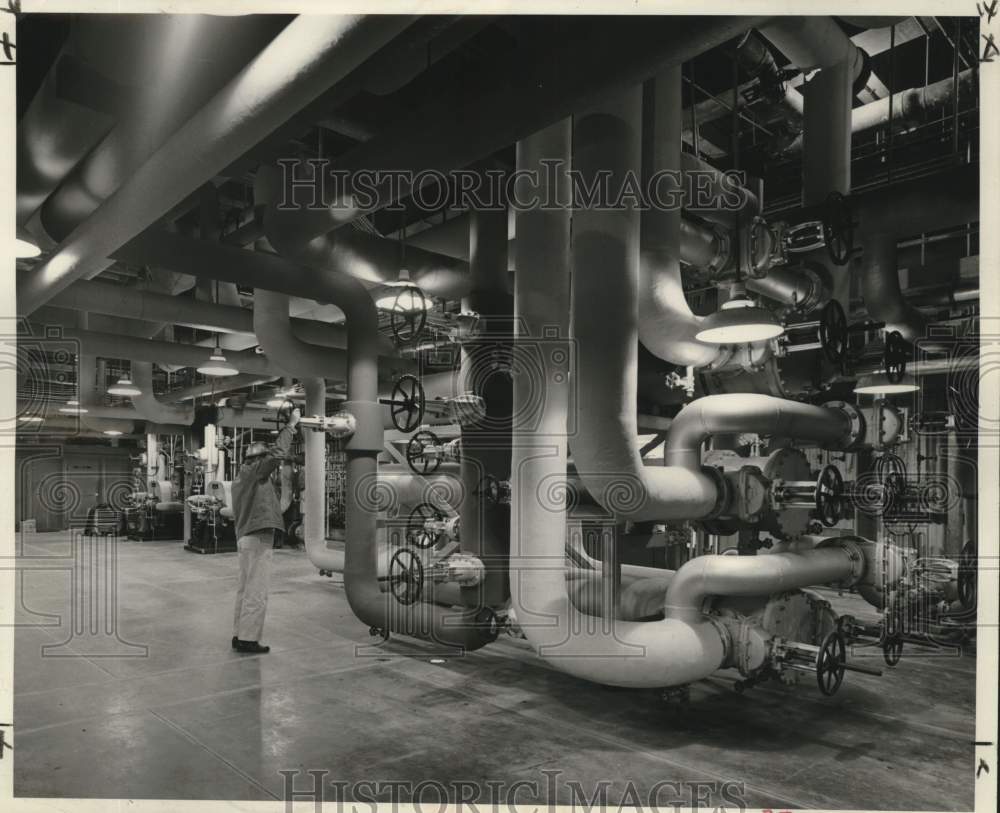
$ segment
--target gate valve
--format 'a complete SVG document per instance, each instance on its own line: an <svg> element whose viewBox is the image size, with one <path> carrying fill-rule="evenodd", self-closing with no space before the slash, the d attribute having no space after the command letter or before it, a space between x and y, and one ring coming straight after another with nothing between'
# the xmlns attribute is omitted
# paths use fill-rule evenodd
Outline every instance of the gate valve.
<svg viewBox="0 0 1000 813"><path fill-rule="evenodd" d="M938 412L928 411L930 412L914 413L909 420L909 426L915 433L927 435L944 433L956 429L957 425L953 414L944 411Z"/></svg>
<svg viewBox="0 0 1000 813"><path fill-rule="evenodd" d="M824 467L815 481L786 481L778 479L771 482L770 497L772 507L777 510L792 508L812 508L817 519L826 527L831 527L837 524L843 516L844 496L844 482L839 469L831 464Z"/></svg>
<svg viewBox="0 0 1000 813"><path fill-rule="evenodd" d="M446 321L453 323L450 335L451 340L458 343L472 339L477 336L481 319L480 314L474 311L463 311L457 314L445 314Z"/></svg>
<svg viewBox="0 0 1000 813"><path fill-rule="evenodd" d="M821 350L827 361L836 366L841 366L846 359L850 331L843 308L837 300L830 299L820 312L817 318L786 324L785 333L780 342L781 351L783 355L811 350Z"/></svg>
<svg viewBox="0 0 1000 813"><path fill-rule="evenodd" d="M832 191L828 196L825 203L822 222L824 243L828 254L833 263L839 266L846 265L855 252L854 245L854 230L858 223L854 218L850 198L837 191Z"/></svg>
<svg viewBox="0 0 1000 813"><path fill-rule="evenodd" d="M818 220L802 222L785 227L783 233L783 243L782 250L786 253L806 253L825 246L823 222Z"/></svg>
<svg viewBox="0 0 1000 813"><path fill-rule="evenodd" d="M425 475L435 473L443 460L460 460L461 454L461 447L460 438L444 443L430 430L422 429L411 437L406 447L406 457L408 465L415 473Z"/></svg>
<svg viewBox="0 0 1000 813"><path fill-rule="evenodd" d="M411 432L423 423L426 404L426 399L424 389L419 379L415 376L407 374L400 377L395 383L389 399L379 399L379 403L389 406L392 423L398 431L405 433Z"/></svg>

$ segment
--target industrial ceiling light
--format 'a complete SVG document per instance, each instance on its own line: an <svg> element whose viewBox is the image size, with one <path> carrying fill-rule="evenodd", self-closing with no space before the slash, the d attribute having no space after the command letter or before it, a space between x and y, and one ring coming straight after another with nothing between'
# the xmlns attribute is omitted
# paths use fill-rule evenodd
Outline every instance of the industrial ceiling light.
<svg viewBox="0 0 1000 813"><path fill-rule="evenodd" d="M34 415L27 415L25 416L20 416L16 419L20 422L25 423L42 423L44 419L40 416Z"/></svg>
<svg viewBox="0 0 1000 813"><path fill-rule="evenodd" d="M206 362L196 368L197 372L207 376L216 377L225 377L237 375L239 371L227 361L221 350L219 344L217 343L212 354Z"/></svg>
<svg viewBox="0 0 1000 813"><path fill-rule="evenodd" d="M895 382L891 381L885 372L881 371L860 376L854 388L854 393L878 396L892 395L913 392L920 389L915 380L910 374L904 374L900 380Z"/></svg>
<svg viewBox="0 0 1000 813"><path fill-rule="evenodd" d="M122 431L114 429L107 429L103 430L103 434L113 437L121 436L123 433Z"/></svg>
<svg viewBox="0 0 1000 813"><path fill-rule="evenodd" d="M71 399L66 402L66 404L58 409L59 413L75 415L85 414L89 411L84 407L80 406L79 402L75 399Z"/></svg>
<svg viewBox="0 0 1000 813"><path fill-rule="evenodd" d="M702 328L696 335L696 339L711 344L741 344L765 341L780 336L784 333L784 328L768 310L759 306L747 296L744 284L737 283L732 289L732 297L715 312L704 319Z"/></svg>
<svg viewBox="0 0 1000 813"><path fill-rule="evenodd" d="M375 304L378 309L406 313L418 312L425 308L426 298L420 288L411 281L409 271L404 268L400 269L397 281L385 283L378 291L375 298Z"/></svg>
<svg viewBox="0 0 1000 813"><path fill-rule="evenodd" d="M26 259L38 257L41 253L41 248L25 235L16 237L15 244L15 256L19 259Z"/></svg>
<svg viewBox="0 0 1000 813"><path fill-rule="evenodd" d="M140 389L130 380L129 376L125 376L119 378L116 384L108 388L108 394L116 396L135 397L142 394Z"/></svg>

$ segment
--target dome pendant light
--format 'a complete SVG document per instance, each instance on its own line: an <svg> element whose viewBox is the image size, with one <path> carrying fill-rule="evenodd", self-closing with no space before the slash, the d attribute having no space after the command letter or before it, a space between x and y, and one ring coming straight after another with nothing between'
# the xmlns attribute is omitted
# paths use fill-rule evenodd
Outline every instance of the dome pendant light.
<svg viewBox="0 0 1000 813"><path fill-rule="evenodd" d="M706 317L695 338L700 341L715 345L755 343L776 338L784 333L784 328L768 310L759 306L747 296L744 284L738 283L733 286L731 299L723 304L716 312Z"/></svg>
<svg viewBox="0 0 1000 813"><path fill-rule="evenodd" d="M864 394L879 397L914 392L920 389L913 376L905 374L896 382L891 381L883 370L873 373L860 376L854 388L855 394Z"/></svg>
<svg viewBox="0 0 1000 813"><path fill-rule="evenodd" d="M142 394L141 390L131 381L129 376L124 376L119 378L116 384L107 389L109 395L125 397L135 397Z"/></svg>
<svg viewBox="0 0 1000 813"><path fill-rule="evenodd" d="M66 404L58 409L59 412L64 414L77 415L85 414L89 411L84 407L80 406L79 401L74 399L69 399Z"/></svg>
<svg viewBox="0 0 1000 813"><path fill-rule="evenodd" d="M207 361L196 368L197 372L210 377L225 377L237 375L239 371L227 361L218 343Z"/></svg>

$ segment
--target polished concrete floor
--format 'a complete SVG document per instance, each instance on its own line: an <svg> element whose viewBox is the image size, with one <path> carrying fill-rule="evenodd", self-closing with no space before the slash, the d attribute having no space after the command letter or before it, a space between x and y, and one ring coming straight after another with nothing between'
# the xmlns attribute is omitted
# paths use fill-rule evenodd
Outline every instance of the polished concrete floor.
<svg viewBox="0 0 1000 813"><path fill-rule="evenodd" d="M295 789L310 788L309 770L325 771L324 797L391 800L394 786L404 799L414 791L436 811L442 790L479 802L573 802L605 792L609 804L660 803L789 807L971 810L975 777L973 755L974 655L944 656L911 648L898 667L882 679L849 673L838 696L822 697L809 676L793 687L769 683L738 695L726 673L693 687L689 706L679 711L651 691L614 690L567 677L539 661L524 642L507 637L471 656L442 658L422 644L400 638L375 646L348 608L341 583L318 575L301 551L277 550L266 634L270 655L240 656L229 649L235 555L198 556L171 542L120 542L112 553L99 543L70 541L68 534L39 534L20 541L15 667L14 773L16 796L266 800L283 798L286 771L300 771ZM478 783L482 796L461 784Z"/></svg>

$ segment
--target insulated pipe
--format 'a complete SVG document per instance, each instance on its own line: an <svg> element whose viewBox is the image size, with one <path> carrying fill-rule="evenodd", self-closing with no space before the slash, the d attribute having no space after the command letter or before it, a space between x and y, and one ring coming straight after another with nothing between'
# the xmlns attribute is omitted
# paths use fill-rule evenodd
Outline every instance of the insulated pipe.
<svg viewBox="0 0 1000 813"><path fill-rule="evenodd" d="M765 296L784 305L798 307L806 303L821 303L829 293L817 276L802 272L786 266L776 266L768 270L764 278L746 278L746 286L748 290Z"/></svg>
<svg viewBox="0 0 1000 813"><path fill-rule="evenodd" d="M130 109L117 111L118 125L74 169L41 208L41 223L53 241L61 242L139 167L189 118L257 54L285 23L285 18L269 15L226 16L152 15L147 24L150 28L144 63L153 80L145 93L129 94ZM185 65L184 70L176 71L176 65Z"/></svg>
<svg viewBox="0 0 1000 813"><path fill-rule="evenodd" d="M51 306L149 322L158 322L185 326L217 333L241 334L254 338L253 311L247 308L214 304L189 297L180 297L95 280L75 282L51 300ZM339 349L346 348L346 327L317 319L291 318L293 334L302 341ZM387 358L395 353L391 340L386 338L382 341L381 354ZM146 253L148 261L157 262L161 259L168 263L172 262L170 253L159 259L151 251ZM132 259L142 252L126 249L125 253ZM232 263L241 259L241 255L227 255Z"/></svg>
<svg viewBox="0 0 1000 813"><path fill-rule="evenodd" d="M696 471L701 465L702 445L709 437L720 434L756 433L765 436L785 438L842 449L850 443L850 423L846 415L838 409L812 405L767 395L744 393L732 393L706 396L689 403L676 415L664 445L664 462L666 467L681 467Z"/></svg>
<svg viewBox="0 0 1000 813"><path fill-rule="evenodd" d="M825 69L845 62L849 68L849 80L852 84L861 74L864 69L864 52L853 43L832 17L812 15L777 16L759 27L760 33L779 49L793 66L805 73L815 69Z"/></svg>
<svg viewBox="0 0 1000 813"><path fill-rule="evenodd" d="M407 245L404 258L401 245L395 241L351 229L321 235L304 242L296 236L294 225L300 211L282 198L280 172L274 167L263 167L257 171L254 187L256 201L266 205L263 211L264 229L268 240L278 253L316 268L329 268L374 283L396 282L403 262L413 281L429 294L453 299L466 295L469 289L468 263ZM308 185L305 190L311 202L315 189Z"/></svg>
<svg viewBox="0 0 1000 813"><path fill-rule="evenodd" d="M276 124L289 118L363 62L411 23L410 17L389 15L363 17L330 15L297 17L243 70L207 104L196 113L65 241L58 252L40 267L18 291L18 312L28 315L75 280L96 275L110 265L113 252L148 227L180 201L271 132Z"/></svg>
<svg viewBox="0 0 1000 813"><path fill-rule="evenodd" d="M875 321L884 322L887 330L898 330L905 339L912 342L926 337L927 317L915 307L905 301L900 287L898 269L897 238L893 233L867 235L864 246L864 270L861 277L863 299L869 315Z"/></svg>
<svg viewBox="0 0 1000 813"><path fill-rule="evenodd" d="M728 226L736 225L738 213L747 221L761 211L761 205L756 195L738 182L735 176L723 173L707 162L691 154L682 151L679 156L685 193L684 208L691 213ZM648 126L661 131L668 127L680 127L681 120L679 107L680 89L680 66L670 69L648 82L644 94L644 105L647 98L653 108L647 115L651 116ZM662 146L664 153L662 158L654 153L651 160L661 169L659 160L672 159L674 154L665 154L672 144ZM660 83L673 85L677 81L676 103L673 93L668 94ZM672 163L670 169L676 169L677 165Z"/></svg>
<svg viewBox="0 0 1000 813"><path fill-rule="evenodd" d="M715 482L697 467L647 468L639 456L635 407L638 361L638 342L644 322L664 319L660 313L639 307L649 291L639 289L639 213L634 207L615 210L591 208L573 212L572 259L573 263L572 320L576 354L575 389L578 432L571 442L576 469L589 492L599 504L623 520L686 519L708 516L716 507L718 492ZM606 173L612 187L639 169L642 88L638 86L619 96L622 102L574 119L573 167L586 184ZM679 273L676 240L657 257L668 256ZM674 211L671 220L675 238L680 212Z"/></svg>
<svg viewBox="0 0 1000 813"><path fill-rule="evenodd" d="M637 281L606 287L624 299L618 303L624 312L619 330L634 332L637 321L639 339L648 350L660 358L681 366L701 366L709 364L718 357L720 348L697 341L695 337L703 319L693 314L685 298L680 269L682 222L680 209L654 206L642 211L638 265L638 292L626 290ZM642 176L645 184L655 173L677 171L681 165L680 116L681 104L680 67L671 67L644 84L642 91ZM630 143L632 169L638 169L639 136L637 132ZM709 241L698 234L699 241L690 241L700 249L708 248ZM598 326L611 325L619 319L600 316ZM633 273L631 256L622 273L630 278ZM602 166L598 157L590 172L602 172ZM612 221L614 216L580 213ZM597 278L595 269L594 285L604 285ZM589 307L578 295L576 299L584 307ZM594 291L600 300L604 292ZM689 227L688 233L695 236L695 230ZM634 362L635 351L628 351ZM637 299L638 313L633 312Z"/></svg>
<svg viewBox="0 0 1000 813"><path fill-rule="evenodd" d="M257 339L263 351L277 368L290 375L328 378L342 382L346 376L346 357L343 351L337 351L304 342L295 335L291 325L288 295L263 289L255 288L254 293L253 324Z"/></svg>
<svg viewBox="0 0 1000 813"><path fill-rule="evenodd" d="M711 596L764 596L814 585L844 582L858 578L863 574L864 562L856 559L857 553L836 544L800 552L784 552L755 556L703 555L690 560L676 571L666 592L665 614L668 618L695 621L701 620L704 602Z"/></svg>
<svg viewBox="0 0 1000 813"><path fill-rule="evenodd" d="M927 320L917 309L905 302L899 283L897 255L897 243L900 238L978 221L979 217L979 178L977 165L968 165L948 173L947 177L931 176L895 184L861 196L857 204L860 233L859 241L863 247L862 294L866 308L872 319L885 322L889 328L899 330L906 339L912 341L925 337ZM927 206L927 200L933 200L934 206Z"/></svg>
<svg viewBox="0 0 1000 813"><path fill-rule="evenodd" d="M955 84L953 78L949 77L923 87L910 88L893 94L891 103L893 128L904 129L928 120L933 116L938 117L954 103ZM890 97L886 96L852 110L851 127L853 133L860 133L889 123ZM959 73L959 105L964 101L974 107L977 73L973 68ZM802 150L802 137L798 136L787 148L786 152L794 153Z"/></svg>
<svg viewBox="0 0 1000 813"><path fill-rule="evenodd" d="M132 401L137 411L146 419L155 423L191 425L194 418L194 410L190 407L177 407L161 402L155 395L153 389L152 364L147 361L140 361L132 360L132 381L141 392L141 395L133 396ZM95 345L84 339L86 346L92 347Z"/></svg>
<svg viewBox="0 0 1000 813"><path fill-rule="evenodd" d="M517 70L481 87L463 87L461 93L418 108L385 132L338 158L335 169L349 173L379 167L413 171L434 170L445 172L468 166L553 122L588 107L621 88L641 81L669 66L677 65L747 30L766 18L713 16L673 18L627 16L567 19L561 47L553 48L547 35L537 50L517 55ZM299 209L282 228L289 240L301 244L341 226L365 213L347 204L322 210ZM409 183L384 183L376 191L372 209L378 209L411 192ZM463 126L456 126L455 113L460 108ZM434 173L425 173L420 177L429 181Z"/></svg>
<svg viewBox="0 0 1000 813"><path fill-rule="evenodd" d="M599 683L636 687L680 685L706 676L720 667L726 657L721 633L708 621L690 623L678 620L644 623L605 619L598 622L575 609L568 595L565 571L566 493L557 486L567 478L567 418L570 406L570 368L568 346L561 353L541 353L542 368L535 375L514 377L514 437L512 468L511 603L521 629L539 655L564 672ZM546 347L556 351L559 342L568 343L570 252L569 210L545 210L536 208L517 212L515 303L517 341L532 342L545 337ZM517 144L517 170L537 171L545 179L544 160L563 158L555 178L563 193L569 190L567 166L570 153L571 126L568 118Z"/></svg>
<svg viewBox="0 0 1000 813"><path fill-rule="evenodd" d="M77 339L94 354L106 358L117 358L128 357L134 360L177 365L184 367L197 367L207 360L209 352L205 347L164 341L142 339L94 331L84 331L64 326L62 332L65 337ZM257 375L277 377L283 373L264 356L250 351L226 352L226 359L241 372Z"/></svg>
<svg viewBox="0 0 1000 813"><path fill-rule="evenodd" d="M328 548L326 539L327 519L326 478L326 436L324 432L303 430L303 441L305 456L305 487L303 501L304 525L304 543L307 555L311 563L320 570L342 570L343 553ZM326 415L325 383L323 377L310 377L303 380L305 395L305 415Z"/></svg>

